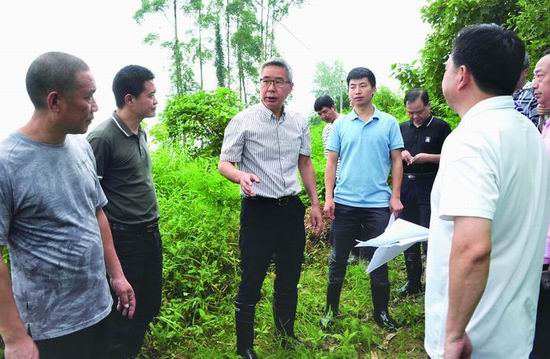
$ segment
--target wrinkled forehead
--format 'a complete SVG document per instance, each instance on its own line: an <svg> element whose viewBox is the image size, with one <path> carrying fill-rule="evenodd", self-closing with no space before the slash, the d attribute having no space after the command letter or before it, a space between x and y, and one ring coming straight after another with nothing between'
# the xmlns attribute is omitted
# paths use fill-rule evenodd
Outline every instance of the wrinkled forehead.
<svg viewBox="0 0 550 359"><path fill-rule="evenodd" d="M270 65L263 68L261 74L261 78L278 78L286 80L288 80L288 75L287 71L284 67L275 65Z"/></svg>
<svg viewBox="0 0 550 359"><path fill-rule="evenodd" d="M534 72L537 73L539 72L548 73L550 72L550 55L545 55L537 62Z"/></svg>
<svg viewBox="0 0 550 359"><path fill-rule="evenodd" d="M91 72L89 71L80 71L75 73L75 83L74 81L75 86L74 90L80 90L95 91L96 87L95 80Z"/></svg>

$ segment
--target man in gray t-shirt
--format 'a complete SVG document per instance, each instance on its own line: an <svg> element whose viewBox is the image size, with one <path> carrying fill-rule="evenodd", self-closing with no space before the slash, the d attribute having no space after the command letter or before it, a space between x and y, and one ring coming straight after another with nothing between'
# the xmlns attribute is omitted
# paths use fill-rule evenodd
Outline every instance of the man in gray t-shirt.
<svg viewBox="0 0 550 359"><path fill-rule="evenodd" d="M107 220L102 208L107 202L95 173L95 161L91 148L83 138L66 135L85 133L97 107L93 97L95 83L87 65L80 59L68 54L51 52L39 56L31 65L27 73L27 90L36 110L30 120L18 131L0 143L0 249L9 248L12 284L4 261L0 259L0 333L5 343L5 358L37 358L39 353L41 359L56 358L103 358L108 338L105 317L109 314L112 302L106 277L107 272L124 314L132 317L135 307L134 293L124 276L114 250Z"/></svg>

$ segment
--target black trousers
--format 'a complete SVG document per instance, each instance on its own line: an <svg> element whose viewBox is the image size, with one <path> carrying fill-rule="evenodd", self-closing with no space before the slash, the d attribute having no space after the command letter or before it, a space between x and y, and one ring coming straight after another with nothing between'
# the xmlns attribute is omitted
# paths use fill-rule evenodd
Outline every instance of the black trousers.
<svg viewBox="0 0 550 359"><path fill-rule="evenodd" d="M401 189L401 201L404 207L400 217L404 220L429 228L431 212L431 207L430 200L431 192L435 178L435 174L431 175L420 175L412 179L405 174L403 178ZM420 256L420 243L416 243L405 251L405 255L409 253ZM427 250L427 242L421 243L425 254Z"/></svg>
<svg viewBox="0 0 550 359"><path fill-rule="evenodd" d="M136 311L132 320L123 317L116 309L117 297L113 292L114 307L109 318L112 335L112 342L110 351L111 359L133 358L139 354L149 324L158 314L160 309L162 290L162 245L159 230L157 224L148 228L111 223L111 229L116 252L119 258L124 274L134 290L136 297Z"/></svg>
<svg viewBox="0 0 550 359"><path fill-rule="evenodd" d="M109 344L109 334L108 321L107 318L92 326L67 335L55 338L35 341L39 351L40 359L88 359L109 358L108 350Z"/></svg>
<svg viewBox="0 0 550 359"><path fill-rule="evenodd" d="M542 359L550 357L550 290L544 290L541 285L538 303L536 321L536 327L533 348L529 358L532 359ZM548 265L546 264L543 269L548 269Z"/></svg>
<svg viewBox="0 0 550 359"><path fill-rule="evenodd" d="M273 259L275 265L276 276L274 285L275 293L284 293L297 298L297 287L300 276L302 263L304 258L305 236L304 220L305 208L299 197L291 197L284 201L257 198L244 198L241 203L240 228L240 236L239 243L242 274L236 301L242 304L255 305L261 298L260 292L268 267Z"/></svg>
<svg viewBox="0 0 550 359"><path fill-rule="evenodd" d="M333 245L329 261L329 284L338 284L343 283L347 269L348 259L351 249L357 244L357 240L364 241L376 237L384 232L389 220L390 212L388 207L382 208L365 208L353 207L340 204L336 204L335 211L335 218L332 224ZM389 286L388 271L386 264L370 273L371 283L372 288L385 287ZM376 249L375 247L362 247L359 253L360 258L370 260Z"/></svg>

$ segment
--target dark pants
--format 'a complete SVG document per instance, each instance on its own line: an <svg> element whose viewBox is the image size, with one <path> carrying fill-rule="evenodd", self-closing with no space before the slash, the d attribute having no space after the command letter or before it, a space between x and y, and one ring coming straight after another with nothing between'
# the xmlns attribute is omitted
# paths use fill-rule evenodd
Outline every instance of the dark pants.
<svg viewBox="0 0 550 359"><path fill-rule="evenodd" d="M88 359L109 358L108 354L109 336L107 318L92 326L67 335L55 338L35 341L39 351L40 359Z"/></svg>
<svg viewBox="0 0 550 359"><path fill-rule="evenodd" d="M435 174L427 175L410 175L404 174L401 189L401 201L404 207L400 217L404 220L429 228L431 211L430 200ZM416 243L404 252L407 269L407 276L410 284L414 286L420 286L420 278L422 273L421 252L421 243ZM423 253L427 253L428 242L422 242Z"/></svg>
<svg viewBox="0 0 550 359"><path fill-rule="evenodd" d="M550 355L550 290L544 290L541 285L537 309L536 326L533 348L529 359L539 359L548 358ZM548 269L548 264L544 268Z"/></svg>
<svg viewBox="0 0 550 359"><path fill-rule="evenodd" d="M335 218L332 224L333 244L329 262L329 285L341 285L345 277L350 251L357 243L356 239L363 241L374 238L383 233L388 223L390 215L389 208L362 208L336 204L335 211ZM375 309L385 310L389 299L383 296L382 303L378 299L377 291L380 289L385 291L389 288L388 269L386 264L370 273L372 295ZM359 253L361 259L371 260L376 247L362 247Z"/></svg>
<svg viewBox="0 0 550 359"><path fill-rule="evenodd" d="M129 226L115 223L111 223L111 230L116 251L126 278L133 287L136 297L136 311L132 320L123 317L116 309L117 297L113 292L114 307L109 318L112 334L111 359L134 357L139 354L149 324L159 312L161 303L162 281L162 245L158 225L146 226L139 225Z"/></svg>
<svg viewBox="0 0 550 359"><path fill-rule="evenodd" d="M242 274L236 301L240 303L254 305L260 300L260 292L269 264L274 260L276 277L274 285L275 293L284 293L297 299L297 288L304 256L305 238L304 220L305 208L298 197L292 197L285 203L267 199L243 199L241 204L240 231L239 245L240 249Z"/></svg>

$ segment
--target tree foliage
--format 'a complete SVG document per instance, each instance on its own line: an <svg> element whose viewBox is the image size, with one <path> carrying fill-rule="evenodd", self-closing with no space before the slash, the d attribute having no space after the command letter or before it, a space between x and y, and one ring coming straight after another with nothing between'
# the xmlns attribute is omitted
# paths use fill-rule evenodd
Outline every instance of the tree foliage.
<svg viewBox="0 0 550 359"><path fill-rule="evenodd" d="M181 94L204 88L205 75L208 65L215 66L218 86L238 89L241 100L248 104L251 93L255 93L257 88L258 68L264 60L277 54L275 43L275 31L276 27L293 6L300 6L304 0L141 0L141 7L135 12L134 19L141 24L145 24L145 17L149 15L162 15L168 22L172 30L171 39L164 39L157 33L148 34L145 39L146 43L160 45L171 50L172 66L172 81L176 94ZM198 67L198 75L193 71ZM223 28L225 36L221 37Z"/></svg>
<svg viewBox="0 0 550 359"><path fill-rule="evenodd" d="M337 60L331 65L323 62L317 63L314 78L313 94L317 97L324 95L328 95L332 97L336 103L336 107L341 112L350 109L348 93L347 94L346 75L342 61Z"/></svg>
<svg viewBox="0 0 550 359"><path fill-rule="evenodd" d="M220 88L213 92L200 91L195 93L176 96L169 100L162 115L160 127L155 129L153 133L160 142L179 142L191 155L199 155L216 156L220 153L225 128L230 119L242 109L242 105L236 93L226 88Z"/></svg>
<svg viewBox="0 0 550 359"><path fill-rule="evenodd" d="M529 53L533 59L539 58L545 46L550 46L550 11L550 0L431 0L422 10L422 19L431 26L433 30L428 36L420 53L420 58L408 64L392 64L393 75L401 82L402 89L406 90L416 87L424 87L430 94L435 113L448 119L452 124L457 123L458 118L447 106L441 90L441 82L444 72L444 63L452 49L452 41L460 30L466 26L481 23L495 23L514 30L524 39Z"/></svg>

